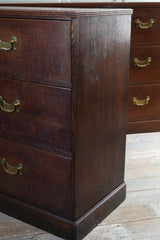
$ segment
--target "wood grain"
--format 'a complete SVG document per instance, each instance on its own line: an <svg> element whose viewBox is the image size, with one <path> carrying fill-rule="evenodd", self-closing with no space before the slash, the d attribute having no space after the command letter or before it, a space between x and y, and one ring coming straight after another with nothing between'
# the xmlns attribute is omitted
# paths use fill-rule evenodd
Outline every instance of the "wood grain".
<svg viewBox="0 0 160 240"><path fill-rule="evenodd" d="M2 72L0 80L0 87L5 101L10 103L17 99L21 101L21 108L19 113L8 114L0 111L1 137L1 145L2 153L11 165L15 165L21 161L24 166L24 177L19 184L18 178L13 179L2 171L4 181L0 186L0 210L6 213L53 233L70 240L80 240L119 205L126 197L126 185L124 181L125 144L126 138L127 103L130 40L131 10L127 9L84 9L18 8L1 7L0 12L0 18L5 25L9 27L9 33L12 33L12 29L18 31L19 47L17 42L17 48L23 67L15 64L9 75L6 66L2 66ZM27 67L28 56L20 51L21 38L25 38L23 49L31 56L30 63ZM6 54L8 58L3 59L4 51L2 56L3 64L13 63L13 58ZM31 34L29 36L20 31L24 22L24 29ZM51 64L51 74L46 79ZM27 41L33 34L33 42ZM67 72L63 64L70 67ZM28 51L29 47L34 48L33 52ZM35 40L36 27L38 41ZM54 71L59 75L55 79ZM38 64L33 64L33 57ZM10 148L9 142L14 142ZM25 74L26 69L30 72ZM63 79L66 73L66 80ZM51 40L57 34L53 41Z"/></svg>
<svg viewBox="0 0 160 240"><path fill-rule="evenodd" d="M143 46L146 45L159 45L160 43L160 36L159 32L160 22L160 17L159 13L160 9L160 5L159 4L156 8L152 8L152 6L149 8L145 8L145 6L142 8L135 7L134 10L134 12L132 20L132 35L131 42L132 40L132 45L136 46L139 45ZM135 22L136 19L140 19L143 22L148 22L151 18L155 20L153 27L144 30L136 27ZM133 6L134 8L134 3Z"/></svg>
<svg viewBox="0 0 160 240"><path fill-rule="evenodd" d="M149 84L156 84L160 83L160 67L159 69L160 62L159 58L160 46L135 46L131 48L130 68L130 74L129 83L130 85ZM149 57L151 57L151 61L150 65L142 68L135 66L134 65L133 59L136 58L141 61L143 61L147 59Z"/></svg>
<svg viewBox="0 0 160 240"><path fill-rule="evenodd" d="M0 132L0 136L8 140L21 143L28 145L47 151L61 155L71 157L71 90L69 89L48 86L46 85L36 84L27 82L3 79L1 77L0 81L0 85L1 95L7 103L11 103L18 98L20 101L20 113L7 113L0 110L0 123L1 127Z"/></svg>
<svg viewBox="0 0 160 240"><path fill-rule="evenodd" d="M133 6L133 2L93 2L63 2L59 3L55 2L44 2L46 1L35 3L29 3L21 1L21 3L12 3L14 2L8 3L0 3L0 6L12 6L19 7L17 6L26 7L49 7L56 8L54 7L71 8L108 8L130 8ZM157 2L138 2L134 2L134 7L137 8L155 8L159 7L159 3Z"/></svg>
<svg viewBox="0 0 160 240"><path fill-rule="evenodd" d="M87 18L74 21L75 31L75 37L73 41L73 81L73 101L72 105L73 113L73 156L74 160L75 190L75 203L76 207L75 214L75 218L79 217L87 211L90 207L95 205L99 200L103 198L124 181L124 167L126 128L126 114L127 110L126 105L127 100L128 72L129 41L130 35L130 18L126 16L111 17L92 19ZM114 27L114 32L112 36L111 31Z"/></svg>
<svg viewBox="0 0 160 240"><path fill-rule="evenodd" d="M159 240L160 238L159 230L160 208L159 204L160 200L160 189L155 189L155 183L149 187L153 189L151 190L146 189L136 192L141 185L140 184L141 180L146 180L145 185L143 183L142 187L147 185L148 181L148 178L152 178L160 176L160 152L159 148L160 138L160 133L148 133L144 134L127 135L126 156L126 168L125 175L126 181L130 183L127 189L127 197L125 202L118 208L90 233L83 240L105 240L108 238L111 240L120 239L131 240L135 239L142 240ZM32 227L13 218L7 216L0 213L0 229L4 230L0 232L0 240L22 240L63 240L53 235L49 234ZM134 192L129 192L134 185L135 187ZM137 182L136 186L134 182L135 178Z"/></svg>
<svg viewBox="0 0 160 240"><path fill-rule="evenodd" d="M133 10L132 25L131 44L134 49L133 52L139 55L140 53L140 59L144 60L143 58L149 54L152 56L152 65L144 69L137 69L133 67L132 54L131 56L131 60L130 83L132 84L159 83L159 55L158 55L160 43L160 36L159 32L160 22L160 4L157 2L152 3L146 2L85 2L74 3L72 2L64 3L46 3L19 3L1 4L1 6L13 6L18 7L26 6L34 8L39 7L47 7L51 9L53 7L57 8L60 7L64 7L69 9L77 7L82 9L87 8L105 8L109 9L120 8L132 8ZM160 130L160 121L154 122L150 120L143 122L137 119L136 122L128 122L127 129L127 133L149 132L158 131ZM155 21L152 27L148 29L141 29L136 27L135 22L136 19L140 19L144 23L149 21L151 18Z"/></svg>
<svg viewBox="0 0 160 240"><path fill-rule="evenodd" d="M159 93L160 89L160 85L156 84L147 84L145 85L139 85L131 86L129 87L128 106L128 122L144 121L155 120L159 120L160 118L160 107L159 103L160 95ZM132 100L135 96L138 99L142 100L147 96L151 97L150 98L149 104L142 106L134 106ZM145 111L145 115L144 113Z"/></svg>
<svg viewBox="0 0 160 240"><path fill-rule="evenodd" d="M160 120L149 120L147 121L142 121L128 122L127 125L127 133L129 134L133 134L137 132L138 133L156 132L159 132L160 124Z"/></svg>
<svg viewBox="0 0 160 240"><path fill-rule="evenodd" d="M21 19L5 19L0 19L1 23L0 33L2 41L9 41L12 36L17 36L17 41L16 50L7 52L3 51L0 51L0 76L2 77L22 80L48 84L67 87L71 87L71 77L70 44L70 22L68 21L63 22L57 21L44 21Z"/></svg>
<svg viewBox="0 0 160 240"><path fill-rule="evenodd" d="M3 157L10 165L15 166L20 162L23 166L23 176L10 175L6 173L1 164L0 171L0 193L11 197L28 204L33 206L60 216L68 218L72 218L71 193L71 160L66 158L54 155L32 148L11 142L0 139L0 162Z"/></svg>
<svg viewBox="0 0 160 240"><path fill-rule="evenodd" d="M15 18L36 19L64 20L67 21L73 19L71 18L88 17L100 16L125 15L130 15L133 13L132 9L94 9L90 8L86 10L87 9L67 8L49 8L37 7L35 8L31 7L25 8L27 7L8 7L10 6L2 7L1 5L0 10L0 17L3 18L7 16L7 17L11 18Z"/></svg>

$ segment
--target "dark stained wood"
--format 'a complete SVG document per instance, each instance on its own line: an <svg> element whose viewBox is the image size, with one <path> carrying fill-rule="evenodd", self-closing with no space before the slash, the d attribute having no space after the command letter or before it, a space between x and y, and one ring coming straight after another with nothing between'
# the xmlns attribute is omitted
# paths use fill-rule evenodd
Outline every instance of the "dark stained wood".
<svg viewBox="0 0 160 240"><path fill-rule="evenodd" d="M88 18L75 20L72 25L73 37L73 46L72 50L73 64L73 126L74 130L73 134L73 153L74 163L75 185L75 203L76 207L75 218L79 217L117 187L121 183L123 183L124 179L125 140L126 124L125 126L127 109L126 105L127 101L128 71L130 44L129 46L130 34L130 19L126 16L116 16L103 18L99 17L94 19ZM114 31L112 35L112 28Z"/></svg>
<svg viewBox="0 0 160 240"><path fill-rule="evenodd" d="M156 84L160 83L160 59L159 55L160 51L160 45L156 46L156 45L152 46L135 46L131 48L130 68L130 74L129 83L133 85L137 84ZM141 61L145 60L149 57L153 58L152 59L150 65L142 68L135 66L134 65L133 60L134 58L138 58Z"/></svg>
<svg viewBox="0 0 160 240"><path fill-rule="evenodd" d="M159 7L159 3L157 2L111 2L101 2L97 0L97 2L64 2L60 3L50 2L45 2L47 1L37 3L31 2L33 3L28 3L21 1L21 3L0 3L0 6L12 6L19 7L17 6L26 7L51 7L74 8L114 8L132 8L133 6L137 8L155 8Z"/></svg>
<svg viewBox="0 0 160 240"><path fill-rule="evenodd" d="M160 120L149 120L147 121L142 121L128 122L127 125L127 133L129 134L133 134L137 132L140 133L155 132L159 132L160 126Z"/></svg>
<svg viewBox="0 0 160 240"><path fill-rule="evenodd" d="M37 27L44 26L47 22L57 23L58 31L46 30L45 34L54 37L55 31L58 35L61 21L67 28L67 39L69 38L70 47L66 42L66 38L62 39L63 44L71 51L69 61L71 68L70 86L60 86L60 82L54 82L55 86L49 81L44 84L39 80L33 84L33 78L15 80L11 73L11 79L0 77L0 89L4 99L10 103L17 99L21 102L21 113L8 113L0 112L1 142L0 151L9 162L14 165L21 160L25 167L26 177L19 185L17 191L18 180L11 182L12 177L5 175L6 179L0 188L0 209L9 214L29 222L46 230L71 240L79 240L84 236L123 201L125 197L124 169L125 155L127 109L127 101L129 66L131 10L109 9L100 10L96 9L71 9L15 8L0 8L0 20L11 22L27 21L27 27L32 27L28 22L38 22ZM63 50L55 52L55 56L67 54ZM47 61L42 53L40 48L39 53L43 61ZM26 180L25 193L21 192ZM47 56L51 58L52 50ZM37 197L41 194L45 194L39 199ZM58 64L56 71L61 67ZM30 194L27 198L27 189ZM46 42L49 37L45 36ZM33 77L34 72L32 68Z"/></svg>
<svg viewBox="0 0 160 240"><path fill-rule="evenodd" d="M35 226L45 230L51 233L53 233L59 236L69 240L74 240L76 239L75 234L75 230L73 229L77 226L75 226L74 222L68 220L48 212L41 210L43 209L36 208L32 206L22 202L10 197L0 194L0 208L1 212L5 213L12 216L24 221Z"/></svg>
<svg viewBox="0 0 160 240"><path fill-rule="evenodd" d="M129 82L132 84L138 84L136 85L143 84L154 83L156 84L160 82L159 75L159 59L160 35L159 31L160 27L160 3L156 2L100 2L96 2L62 3L45 3L47 2L39 3L22 3L0 4L2 6L6 5L7 6L11 5L16 7L21 6L29 6L33 8L36 7L57 7L76 8L74 7L81 8L105 8L109 9L118 8L133 8L132 27L132 32L131 37L132 43L131 64L131 68ZM144 132L156 131L160 131L160 125L158 121L156 123L156 127L152 127L152 122L146 121L141 123L137 117L137 122L133 123L133 130L132 127L132 123L128 121L128 127L127 133L136 133L146 131ZM134 55L135 53L139 55L141 54L144 56L140 56L142 59L149 54L152 56L152 62L151 66L143 69L138 69L133 67L132 60L132 54ZM146 22L153 17L155 21L152 28L147 29L143 30L136 27L135 22L136 19L140 19L141 21ZM143 110L144 116L146 112ZM145 128L141 127L145 124Z"/></svg>
<svg viewBox="0 0 160 240"><path fill-rule="evenodd" d="M126 195L126 188L125 184L122 184L105 198L102 201L89 211L81 218L78 221L74 222L47 212L11 198L0 193L0 210L5 213L14 217L17 217L22 220L28 223L52 233L69 240L80 240L100 222L104 217L110 213L125 199Z"/></svg>
<svg viewBox="0 0 160 240"><path fill-rule="evenodd" d="M159 33L160 25L160 3L153 3L148 5L143 3L139 4L133 4L134 13L132 20L132 32L131 36L132 42L131 54L130 69L130 73L129 82L131 86L129 91L128 114L128 120L127 133L149 132L154 131L160 131L160 116L159 114L160 104L158 103L159 99L159 89L160 77L159 65L160 45L160 31ZM152 98L151 99L148 105L141 107L133 107L131 98L132 100L133 95L143 99L146 93L148 95ZM151 65L143 68L138 68L133 65L133 60L134 56L140 60L144 60L148 57L152 57ZM148 29L140 29L135 26L135 20L139 19L143 22L148 22L152 17L155 21L152 27ZM154 86L151 84L157 84Z"/></svg>
<svg viewBox="0 0 160 240"><path fill-rule="evenodd" d="M26 8L22 7L1 7L0 5L0 18L6 17L10 18L16 18L35 19L43 19L62 20L67 21L72 19L73 18L85 17L90 16L98 16L117 15L129 15L133 12L132 11L131 9L106 9L108 10L102 9L87 9L67 8L52 8L34 7L27 8L28 10L26 11Z"/></svg>
<svg viewBox="0 0 160 240"><path fill-rule="evenodd" d="M76 221L77 227L77 239L81 239L86 235L86 231L91 230L105 218L106 214L108 215L109 214L117 207L118 207L121 202L123 202L126 196L126 184L124 183L114 190L103 199L96 205L92 208L85 214ZM101 214L98 213L101 212Z"/></svg>
<svg viewBox="0 0 160 240"><path fill-rule="evenodd" d="M71 182L71 160L66 158L50 154L36 149L12 142L0 139L0 162L3 157L10 165L15 166L19 163L23 164L24 171L23 172L23 176L15 175L11 175L5 172L5 171L0 163L0 193L16 199L20 201L54 214L63 217L71 219L72 218L71 191L72 193Z"/></svg>
<svg viewBox="0 0 160 240"><path fill-rule="evenodd" d="M123 239L130 240L128 239L159 240L160 238L160 231L159 227L160 217L160 212L158 206L160 199L160 163L159 159L160 153L159 149L160 133L153 134L127 135L126 164L125 178L127 182L127 192L126 201L119 207L88 235L85 239L96 240L100 240L110 238L115 240L115 232L117 240ZM12 218L5 214L0 213L0 229L1 227L0 235L2 240L33 240L34 238L44 240L61 240L48 233L43 232L40 230L22 222Z"/></svg>
<svg viewBox="0 0 160 240"><path fill-rule="evenodd" d="M132 19L132 36L131 41L132 39L132 45L156 45L154 44L160 45L160 34L159 30L160 26L160 3L157 8L152 7L150 8L134 8L134 12ZM140 19L143 22L148 22L148 21L153 18L155 21L152 27L148 29L141 29L136 27L135 22L136 19ZM133 6L134 7L134 3Z"/></svg>
<svg viewBox="0 0 160 240"><path fill-rule="evenodd" d="M142 85L129 87L129 92L128 111L128 122L143 121L155 120L159 120L160 118L160 85L156 84L154 85ZM150 96L150 99L149 104L148 104L144 106L133 106L132 102L132 98L135 97L139 99L143 99L147 96Z"/></svg>
<svg viewBox="0 0 160 240"><path fill-rule="evenodd" d="M0 39L5 42L10 40L12 36L16 36L18 40L16 50L7 52L3 51L0 51L0 76L3 77L29 81L41 83L46 83L51 85L55 85L67 87L71 86L70 76L71 72L70 49L70 22L68 21L63 22L57 21L45 21L21 19L5 19L0 19L1 23L0 34Z"/></svg>
<svg viewBox="0 0 160 240"><path fill-rule="evenodd" d="M61 155L67 156L71 157L71 90L63 88L55 87L44 85L14 80L2 79L1 77L0 82L0 93L4 100L9 103L13 103L15 99L20 99L20 112L9 113L3 112L0 108L0 136L6 139L32 146L51 152Z"/></svg>

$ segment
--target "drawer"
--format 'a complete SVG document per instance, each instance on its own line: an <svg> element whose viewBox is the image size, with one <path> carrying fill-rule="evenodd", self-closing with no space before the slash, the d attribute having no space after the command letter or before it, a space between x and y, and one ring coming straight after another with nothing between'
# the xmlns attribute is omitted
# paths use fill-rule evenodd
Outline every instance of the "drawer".
<svg viewBox="0 0 160 240"><path fill-rule="evenodd" d="M160 46L138 46L136 47L132 47L131 50L130 69L130 75L129 80L130 84L139 84L156 83L160 82ZM135 59L136 57L136 61Z"/></svg>
<svg viewBox="0 0 160 240"><path fill-rule="evenodd" d="M160 26L160 8L134 8L134 10L132 20L132 27L131 39L132 45L141 45L156 44L160 44L160 30L159 32ZM140 21L140 23L136 24L135 22L138 18ZM154 21L154 23L152 23L152 18Z"/></svg>
<svg viewBox="0 0 160 240"><path fill-rule="evenodd" d="M50 211L51 213L65 217L71 217L71 160L63 157L53 155L33 148L12 142L0 139L0 162L1 160L0 169L0 193L8 196L28 204L46 211Z"/></svg>
<svg viewBox="0 0 160 240"><path fill-rule="evenodd" d="M70 21L51 21L47 20L43 21L39 20L11 19L1 19L0 36L0 40L4 42L2 47L6 47L6 44L14 35L17 39L16 50L6 50L8 51L0 50L0 77L11 78L35 82L43 83L60 86L71 87L71 79L70 46ZM12 43L8 48L9 49L13 47Z"/></svg>
<svg viewBox="0 0 160 240"><path fill-rule="evenodd" d="M47 151L66 156L71 156L71 90L69 89L62 88L44 85L32 83L23 82L18 80L0 79L0 95L2 98L0 101L0 137L10 140L28 145ZM15 102L16 100L20 100L20 111L18 112L18 107Z"/></svg>
<svg viewBox="0 0 160 240"><path fill-rule="evenodd" d="M140 121L144 121L155 120L160 119L160 84L154 85L141 85L137 86L129 87L128 108L128 122ZM134 100L134 105L133 102L133 98L137 98L135 99ZM137 99L139 100L141 101L137 101ZM148 96L149 98L146 97ZM141 106L136 106L139 105Z"/></svg>

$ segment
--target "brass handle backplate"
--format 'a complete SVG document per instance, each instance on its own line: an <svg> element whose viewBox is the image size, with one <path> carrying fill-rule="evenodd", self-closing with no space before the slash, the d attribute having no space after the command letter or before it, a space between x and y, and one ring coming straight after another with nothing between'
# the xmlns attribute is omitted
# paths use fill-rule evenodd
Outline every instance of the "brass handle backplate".
<svg viewBox="0 0 160 240"><path fill-rule="evenodd" d="M149 57L143 61L140 60L136 58L133 58L134 67L135 66L140 67L141 68L149 66L151 63L152 59L153 58Z"/></svg>
<svg viewBox="0 0 160 240"><path fill-rule="evenodd" d="M4 99L0 96L0 108L2 111L11 113L12 112L19 112L20 110L20 102L17 98L11 105L10 103L6 103Z"/></svg>
<svg viewBox="0 0 160 240"><path fill-rule="evenodd" d="M18 166L12 166L7 163L6 159L3 158L1 161L1 163L3 167L3 168L5 171L6 172L12 175L18 175L22 176L23 174L23 165L20 163L16 165Z"/></svg>
<svg viewBox="0 0 160 240"><path fill-rule="evenodd" d="M7 51L16 50L17 38L14 36L12 36L10 40L7 42L2 42L4 41L0 40L0 50L3 51Z"/></svg>
<svg viewBox="0 0 160 240"><path fill-rule="evenodd" d="M146 98L140 100L140 99L135 98L137 97L133 97L132 102L134 106L143 106L149 104L150 98L149 96L144 97Z"/></svg>
<svg viewBox="0 0 160 240"><path fill-rule="evenodd" d="M142 29L148 29L152 27L154 22L155 22L154 19L151 19L147 22L143 22L139 20L141 19L136 19L135 22L136 27Z"/></svg>

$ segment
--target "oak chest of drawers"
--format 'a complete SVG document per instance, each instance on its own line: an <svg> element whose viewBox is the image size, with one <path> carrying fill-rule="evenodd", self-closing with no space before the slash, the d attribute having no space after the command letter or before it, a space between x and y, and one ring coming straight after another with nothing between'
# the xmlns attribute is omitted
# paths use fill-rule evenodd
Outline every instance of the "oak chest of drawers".
<svg viewBox="0 0 160 240"><path fill-rule="evenodd" d="M63 6L63 7L94 8L132 8L133 12L131 34L131 47L130 66L129 85L128 108L128 116L127 133L135 133L156 131L160 131L160 84L160 62L159 58L160 52L160 3L156 2L147 3L143 2L139 3L133 2L100 2L89 2L85 3L81 2L77 3L47 3L24 4L26 5L35 6L40 5L38 6L58 7Z"/></svg>
<svg viewBox="0 0 160 240"><path fill-rule="evenodd" d="M1 27L0 32L0 159L1 163L0 172L0 210L48 231L69 239L80 239L123 201L125 197L124 168L127 103L128 70L129 64L131 10L86 10L43 8L0 7L0 14Z"/></svg>
<svg viewBox="0 0 160 240"><path fill-rule="evenodd" d="M128 133L146 132L155 131L160 131L160 57L160 31L159 33L160 25L160 3L141 3L139 4L132 4L131 8L133 8L134 13L132 19L131 49L130 66L129 88L128 107Z"/></svg>

